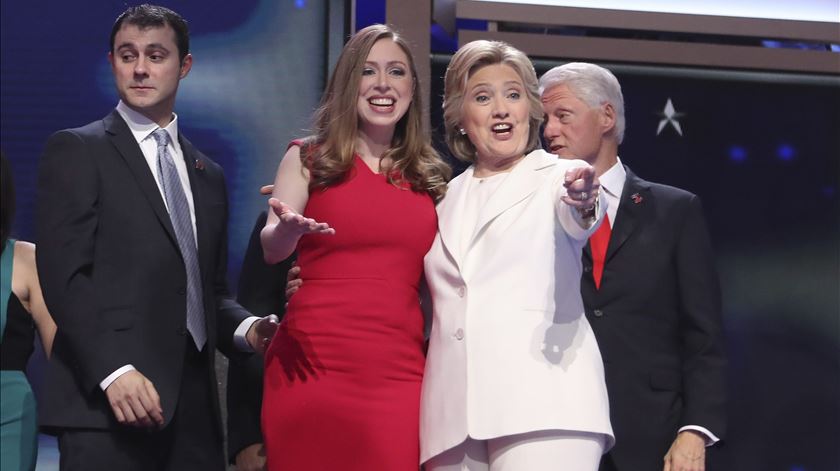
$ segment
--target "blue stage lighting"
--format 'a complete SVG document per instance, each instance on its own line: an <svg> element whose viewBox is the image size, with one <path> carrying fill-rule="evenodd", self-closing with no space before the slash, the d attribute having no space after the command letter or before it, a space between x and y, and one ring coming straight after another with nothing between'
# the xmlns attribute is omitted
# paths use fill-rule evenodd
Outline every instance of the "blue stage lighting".
<svg viewBox="0 0 840 471"><path fill-rule="evenodd" d="M737 145L734 145L729 148L729 157L732 162L737 163L744 163L747 159L747 152L745 148Z"/></svg>
<svg viewBox="0 0 840 471"><path fill-rule="evenodd" d="M776 152L778 159L786 162L791 161L796 157L796 151L794 147L788 144L780 144L777 148Z"/></svg>

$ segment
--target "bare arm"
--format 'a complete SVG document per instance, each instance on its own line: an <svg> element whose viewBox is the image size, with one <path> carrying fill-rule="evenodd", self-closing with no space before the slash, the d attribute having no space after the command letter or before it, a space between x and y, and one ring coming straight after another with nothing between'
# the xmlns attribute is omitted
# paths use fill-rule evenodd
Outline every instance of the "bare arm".
<svg viewBox="0 0 840 471"><path fill-rule="evenodd" d="M265 261L270 264L278 263L288 257L294 250L301 236L308 233L333 234L334 230L326 224L301 216L308 201L309 172L302 166L300 155L300 147L292 146L285 154L279 166L275 179L272 196L269 200L269 209L267 222L261 233L261 240L264 253Z"/></svg>
<svg viewBox="0 0 840 471"><path fill-rule="evenodd" d="M39 334L45 353L49 358L56 331L56 325L47 309L41 289L35 262L35 246L28 242L18 241L14 248L14 269L12 282L13 290L20 300L22 304L31 315Z"/></svg>

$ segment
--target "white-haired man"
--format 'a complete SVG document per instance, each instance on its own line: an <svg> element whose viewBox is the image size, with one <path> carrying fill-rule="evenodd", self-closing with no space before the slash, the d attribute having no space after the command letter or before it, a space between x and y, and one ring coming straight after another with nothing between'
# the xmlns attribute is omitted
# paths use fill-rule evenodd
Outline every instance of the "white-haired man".
<svg viewBox="0 0 840 471"><path fill-rule="evenodd" d="M619 82L609 70L589 63L571 63L551 69L539 79L541 98L546 117L544 135L548 149L562 158L583 159L594 167L601 184L601 198L608 200L608 218L584 249L581 288L587 316L597 338L604 361L616 446L602 459L601 471L653 470L662 467L666 471L705 469L705 448L720 441L725 434L725 359L722 335L720 289L711 246L699 198L684 190L639 179L617 156L625 128L623 96Z"/></svg>

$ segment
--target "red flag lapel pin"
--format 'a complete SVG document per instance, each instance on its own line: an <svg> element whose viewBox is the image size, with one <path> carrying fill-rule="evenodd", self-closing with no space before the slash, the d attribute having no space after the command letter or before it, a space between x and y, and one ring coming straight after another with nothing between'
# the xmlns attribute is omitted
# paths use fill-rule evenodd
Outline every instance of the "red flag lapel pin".
<svg viewBox="0 0 840 471"><path fill-rule="evenodd" d="M635 204L639 204L643 201L643 197L638 193L633 193L635 194L631 195L631 199L634 203Z"/></svg>
<svg viewBox="0 0 840 471"><path fill-rule="evenodd" d="M197 171L202 171L205 169L205 165L202 159L198 158L195 161L195 169L199 170Z"/></svg>

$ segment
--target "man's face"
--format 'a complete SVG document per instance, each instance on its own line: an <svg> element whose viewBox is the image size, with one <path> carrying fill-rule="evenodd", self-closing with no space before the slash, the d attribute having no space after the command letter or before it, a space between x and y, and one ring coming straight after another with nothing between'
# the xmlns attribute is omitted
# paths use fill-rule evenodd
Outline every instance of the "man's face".
<svg viewBox="0 0 840 471"><path fill-rule="evenodd" d="M187 55L181 63L174 31L169 25L141 29L134 25L124 24L115 36L112 53L108 54L118 93L123 102L131 108L156 122L163 127L170 121L179 81L187 75L191 67L192 59L191 55Z"/></svg>
<svg viewBox="0 0 840 471"><path fill-rule="evenodd" d="M563 158L574 159L581 159L593 165L607 137L606 135L613 126L607 109L608 105L592 108L586 103L577 97L566 85L559 85L546 90L543 94L541 99L545 116L544 137L550 152Z"/></svg>

